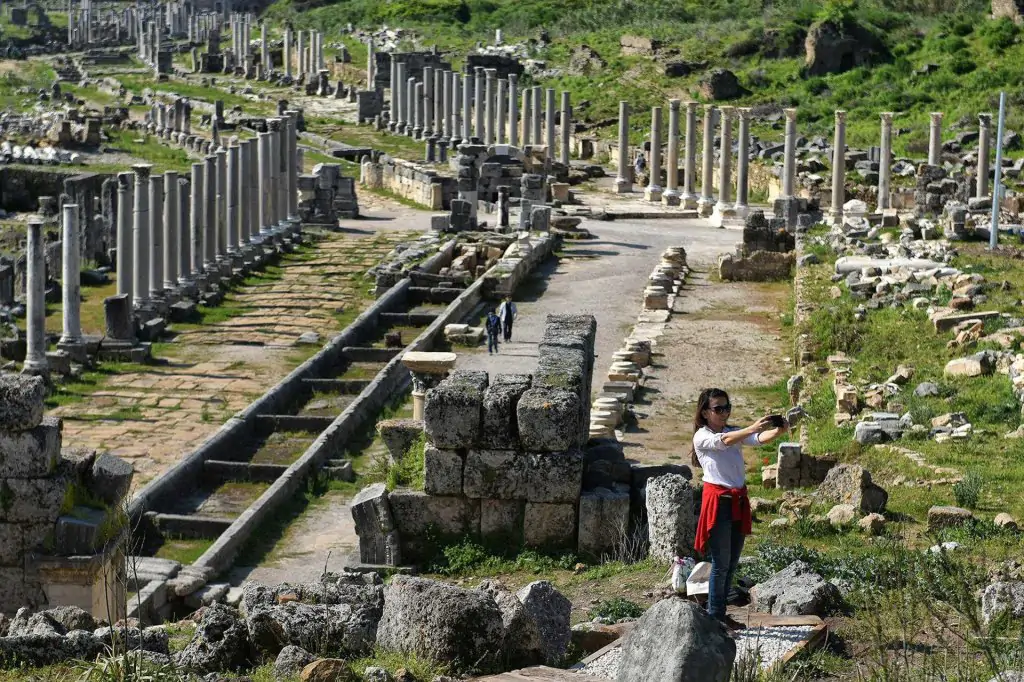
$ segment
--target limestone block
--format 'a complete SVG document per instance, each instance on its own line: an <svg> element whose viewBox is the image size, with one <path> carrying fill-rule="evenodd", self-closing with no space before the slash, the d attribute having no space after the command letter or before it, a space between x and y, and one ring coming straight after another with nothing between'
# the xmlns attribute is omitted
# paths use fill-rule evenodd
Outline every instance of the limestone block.
<svg viewBox="0 0 1024 682"><path fill-rule="evenodd" d="M423 434L423 424L422 420L404 419L390 419L378 421L376 429L388 451L392 464L404 458L405 454L410 448Z"/></svg>
<svg viewBox="0 0 1024 682"><path fill-rule="evenodd" d="M129 490L133 474L133 469L131 464L117 457L105 453L98 456L93 463L89 488L91 493L108 504L114 505L119 503L125 496Z"/></svg>
<svg viewBox="0 0 1024 682"><path fill-rule="evenodd" d="M470 450L466 458L463 487L463 491L466 496L472 498L507 499L525 499L527 495L527 456L513 450Z"/></svg>
<svg viewBox="0 0 1024 682"><path fill-rule="evenodd" d="M952 506L937 506L930 507L928 514L928 531L934 531L942 528L966 525L974 521L974 516L969 510Z"/></svg>
<svg viewBox="0 0 1024 682"><path fill-rule="evenodd" d="M498 375L484 393L483 403L482 426L480 437L481 445L490 449L515 450L520 448L517 415L517 405L524 392L530 388L530 375ZM514 383L513 378L519 381Z"/></svg>
<svg viewBox="0 0 1024 682"><path fill-rule="evenodd" d="M533 453L528 456L526 499L532 502L557 503L575 503L581 493L583 469L583 454L578 449L561 453Z"/></svg>
<svg viewBox="0 0 1024 682"><path fill-rule="evenodd" d="M0 498L6 498L8 503L0 507L0 515L6 521L18 523L53 523L60 513L69 484L63 477L56 476L51 478L19 479L8 479L0 484Z"/></svg>
<svg viewBox="0 0 1024 682"><path fill-rule="evenodd" d="M581 414L580 399L578 395L567 390L556 389L533 388L524 392L517 405L517 420L521 444L524 450L538 452L556 452L568 450L581 444Z"/></svg>
<svg viewBox="0 0 1024 682"><path fill-rule="evenodd" d="M487 378L485 373L455 371L437 386L427 391L424 406L424 423L428 441L440 448L453 449L468 448L476 445L480 431L484 391L487 385Z"/></svg>
<svg viewBox="0 0 1024 682"><path fill-rule="evenodd" d="M60 516L57 520L54 531L54 545L61 554L72 555L85 555L90 554L101 547L106 538L103 537L103 529L107 519L107 513L97 510L77 507L73 510L74 516Z"/></svg>
<svg viewBox="0 0 1024 682"><path fill-rule="evenodd" d="M39 425L28 430L14 431L0 430L0 478L29 478L49 476L54 470L60 457L62 424L60 419L52 417L44 417Z"/></svg>
<svg viewBox="0 0 1024 682"><path fill-rule="evenodd" d="M36 428L42 423L44 403L46 389L42 377L18 374L2 373L0 377L0 431L22 431Z"/></svg>
<svg viewBox="0 0 1024 682"><path fill-rule="evenodd" d="M396 565L401 564L401 557L398 534L391 511L388 492L384 483L378 483L362 489L349 504L359 542L360 550L360 561L371 564Z"/></svg>
<svg viewBox="0 0 1024 682"><path fill-rule="evenodd" d="M630 497L628 492L616 492L603 488L598 488L593 491L583 493L579 499L578 550L581 554L596 557L612 553L625 540L629 525Z"/></svg>
<svg viewBox="0 0 1024 682"><path fill-rule="evenodd" d="M952 360L947 363L944 369L944 376L960 376L973 377L991 374L995 369L995 362L993 356L986 352L980 352L973 355Z"/></svg>
<svg viewBox="0 0 1024 682"><path fill-rule="evenodd" d="M574 504L551 504L527 502L525 506L524 517L524 543L531 547L554 548L571 548L576 546L575 538L576 530L576 508Z"/></svg>
<svg viewBox="0 0 1024 682"><path fill-rule="evenodd" d="M657 561L671 562L673 557L691 555L696 527L696 520L694 516L694 491L689 481L683 477L676 474L667 474L648 480L646 488L646 504L648 524L648 534L650 545L649 556Z"/></svg>
<svg viewBox="0 0 1024 682"><path fill-rule="evenodd" d="M5 523L0 523L0 566L22 566L24 561L24 526L19 524Z"/></svg>
<svg viewBox="0 0 1024 682"><path fill-rule="evenodd" d="M415 561L422 557L433 534L433 542L439 537L453 539L468 536L478 536L480 528L480 500L462 497L430 496L423 492L402 489L393 491L389 495L389 502L396 527L400 535L403 561Z"/></svg>
<svg viewBox="0 0 1024 682"><path fill-rule="evenodd" d="M778 488L787 489L799 487L801 476L801 448L799 443L787 442L779 444L777 461L778 471L776 484Z"/></svg>
<svg viewBox="0 0 1024 682"><path fill-rule="evenodd" d="M484 539L497 543L502 547L518 547L522 545L523 541L525 501L519 500L497 500L483 499L481 503L481 534Z"/></svg>
<svg viewBox="0 0 1024 682"><path fill-rule="evenodd" d="M430 495L461 495L463 486L463 459L457 451L451 450L442 450L427 444L424 450L424 491Z"/></svg>

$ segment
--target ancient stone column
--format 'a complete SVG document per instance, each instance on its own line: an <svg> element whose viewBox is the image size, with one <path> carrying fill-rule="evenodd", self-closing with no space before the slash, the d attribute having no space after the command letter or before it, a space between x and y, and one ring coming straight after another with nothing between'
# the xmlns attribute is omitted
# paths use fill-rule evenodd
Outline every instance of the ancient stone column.
<svg viewBox="0 0 1024 682"><path fill-rule="evenodd" d="M680 103L678 99L669 100L669 127L668 132L666 186L662 198L665 205L676 206L680 205L680 193L678 187L679 141L679 125Z"/></svg>
<svg viewBox="0 0 1024 682"><path fill-rule="evenodd" d="M714 207L714 201L712 196L714 148L713 140L714 128L715 109L713 105L704 105L702 183L701 194L696 206L701 217L709 217Z"/></svg>
<svg viewBox="0 0 1024 682"><path fill-rule="evenodd" d="M372 91L376 89L375 85L376 71L375 46L373 37L372 36L368 39L367 46L367 90Z"/></svg>
<svg viewBox="0 0 1024 682"><path fill-rule="evenodd" d="M292 32L290 27L286 27L284 32L283 59L284 73L287 79L292 77L291 54ZM369 52L371 61L373 56L372 51L372 38L370 42ZM368 76L370 72L368 68Z"/></svg>
<svg viewBox="0 0 1024 682"><path fill-rule="evenodd" d="M259 244L262 238L260 234L262 226L260 219L261 211L260 207L263 200L261 192L261 179L262 169L259 155L260 142L258 136L250 141L250 159L248 180L249 188L249 229L250 241L255 244Z"/></svg>
<svg viewBox="0 0 1024 682"><path fill-rule="evenodd" d="M524 146L533 145L532 126L533 88L525 88L522 97L522 137Z"/></svg>
<svg viewBox="0 0 1024 682"><path fill-rule="evenodd" d="M399 62L397 66L397 83L393 83L393 96L396 106L396 119L397 123L396 132L400 134L404 134L406 127L406 121L405 114L406 110L405 103L405 87L407 86L406 67L405 63Z"/></svg>
<svg viewBox="0 0 1024 682"><path fill-rule="evenodd" d="M81 319L80 315L81 299L80 274L81 270L80 256L81 257L78 204L64 203L63 210L62 250L62 335L59 341L60 346L74 346L82 343Z"/></svg>
<svg viewBox="0 0 1024 682"><path fill-rule="evenodd" d="M539 145L543 144L542 131L542 88L539 86L533 86L532 136L535 144Z"/></svg>
<svg viewBox="0 0 1024 682"><path fill-rule="evenodd" d="M442 137L445 133L445 106L451 106L450 93L448 93L449 81L445 72L440 69L436 69L433 74L434 82L434 120L433 135L438 138Z"/></svg>
<svg viewBox="0 0 1024 682"><path fill-rule="evenodd" d="M662 198L662 188L660 184L661 170L661 107L653 107L650 138L649 182L644 192L646 201L661 203Z"/></svg>
<svg viewBox="0 0 1024 682"><path fill-rule="evenodd" d="M269 155L270 168L269 178L270 182L269 187L268 216L269 222L268 227L275 234L279 231L280 209L280 195L279 191L280 171L279 161L280 149L280 119L273 118L268 120L268 125L270 132L269 143Z"/></svg>
<svg viewBox="0 0 1024 682"><path fill-rule="evenodd" d="M732 146L732 115L735 107L720 107L721 128L719 170L719 198L714 210L720 214L730 211L734 205L731 199L731 168Z"/></svg>
<svg viewBox="0 0 1024 682"><path fill-rule="evenodd" d="M442 72L442 82L443 94L440 99L442 109L441 116L438 122L438 127L442 137L449 138L453 135L452 126L452 109L453 105L452 96L452 91L453 83L450 77L450 72Z"/></svg>
<svg viewBox="0 0 1024 682"><path fill-rule="evenodd" d="M23 373L30 374L47 375L49 370L46 354L45 310L45 291L46 275L45 252L41 222L34 220L28 223L26 250L26 316L27 338L26 356L23 366Z"/></svg>
<svg viewBox="0 0 1024 682"><path fill-rule="evenodd" d="M190 285L192 281L191 262L192 262L190 238L190 182L188 178L179 177L178 188L178 285L183 286Z"/></svg>
<svg viewBox="0 0 1024 682"><path fill-rule="evenodd" d="M551 88L547 88L545 92L545 117L544 121L545 127L545 143L547 150L547 159L555 159L555 91Z"/></svg>
<svg viewBox="0 0 1024 682"><path fill-rule="evenodd" d="M990 161L989 156L990 148L992 113L981 113L979 117L979 132L976 197L981 198L987 197L989 192L989 185Z"/></svg>
<svg viewBox="0 0 1024 682"><path fill-rule="evenodd" d="M298 178L300 171L298 164L298 110L289 110L285 112L288 117L288 134L287 138L288 144L288 188L287 217L291 220L298 220Z"/></svg>
<svg viewBox="0 0 1024 682"><path fill-rule="evenodd" d="M133 301L133 249L134 251L132 228L133 195L132 190L132 173L123 172L117 174L118 192L117 241L117 293L128 297L129 307Z"/></svg>
<svg viewBox="0 0 1024 682"><path fill-rule="evenodd" d="M204 230L203 241L205 266L207 270L216 271L217 237L217 159L215 155L209 155L205 157L204 180L204 216L203 220Z"/></svg>
<svg viewBox="0 0 1024 682"><path fill-rule="evenodd" d="M204 218L204 196L205 192L204 179L204 163L198 162L191 165L190 218L191 270L194 276L204 272L203 256Z"/></svg>
<svg viewBox="0 0 1024 682"><path fill-rule="evenodd" d="M619 112L619 123L616 192L620 194L632 192L633 185L629 160L629 105L627 101L620 101Z"/></svg>
<svg viewBox="0 0 1024 682"><path fill-rule="evenodd" d="M137 164L132 167L135 174L134 203L134 248L133 252L134 270L134 283L133 287L134 301L137 308L147 308L150 302L150 280L149 276L150 262L149 229L150 175L152 166L147 164Z"/></svg>
<svg viewBox="0 0 1024 682"><path fill-rule="evenodd" d="M517 76L514 74L510 74L508 79L509 85L508 99L509 111L509 144L514 147L518 147L520 138L519 133L519 122Z"/></svg>
<svg viewBox="0 0 1024 682"><path fill-rule="evenodd" d="M239 176L240 153L237 144L232 144L226 151L226 251L229 256L235 256L238 252L239 237L238 202L239 188L238 184Z"/></svg>
<svg viewBox="0 0 1024 682"><path fill-rule="evenodd" d="M423 72L423 124L422 137L427 138L433 135L434 79L432 67L424 67Z"/></svg>
<svg viewBox="0 0 1024 682"><path fill-rule="evenodd" d="M892 150L891 145L893 112L885 112L880 115L881 119L880 155L877 210L880 212L890 208L890 186Z"/></svg>
<svg viewBox="0 0 1024 682"><path fill-rule="evenodd" d="M457 96L461 87L461 103L462 107L461 130L461 139L462 143L469 143L472 138L472 108L473 84L470 75L462 75L455 73L453 75L455 84L454 89ZM453 154L455 150L453 145Z"/></svg>
<svg viewBox="0 0 1024 682"><path fill-rule="evenodd" d="M782 198L787 199L793 198L795 194L796 164L796 125L797 109L790 108L783 111L786 118L785 128L783 178Z"/></svg>
<svg viewBox="0 0 1024 682"><path fill-rule="evenodd" d="M299 30L297 33L297 67L298 69L297 76L301 77L307 75L307 70L305 60L306 55L305 38L305 31ZM397 76L396 63L392 58L391 65L391 76L390 85L392 90L391 94L392 114L394 114L395 108L394 109L395 99L394 86ZM394 115L392 115L392 124L394 121Z"/></svg>
<svg viewBox="0 0 1024 682"><path fill-rule="evenodd" d="M928 150L928 164L937 166L941 164L942 135L942 124L943 112L932 112L930 116L929 145Z"/></svg>
<svg viewBox="0 0 1024 682"><path fill-rule="evenodd" d="M413 88L414 88L413 100L414 104L414 121L412 137L417 140L422 139L424 132L424 84L421 82L414 82Z"/></svg>
<svg viewBox="0 0 1024 682"><path fill-rule="evenodd" d="M837 225L843 225L843 205L845 201L845 154L846 150L845 139L845 122L846 112L838 109L835 113L835 123L832 177L832 205L829 212L830 224Z"/></svg>
<svg viewBox="0 0 1024 682"><path fill-rule="evenodd" d="M164 229L163 222L164 192L164 178L157 173L150 178L149 236L150 246L149 252L150 264L149 290L151 299L159 299L163 297L164 289L163 267L164 263Z"/></svg>
<svg viewBox="0 0 1024 682"><path fill-rule="evenodd" d="M696 142L696 115L698 104L690 100L686 105L686 123L684 156L684 185L680 204L687 209L693 209L697 207L698 196L695 191L695 164Z"/></svg>
<svg viewBox="0 0 1024 682"><path fill-rule="evenodd" d="M246 250L251 244L249 229L250 213L249 178L250 172L249 167L251 163L250 148L250 140L241 140L238 146L238 162L235 170L236 174L237 200L237 224L235 231L238 239L237 246L240 250Z"/></svg>
<svg viewBox="0 0 1024 682"><path fill-rule="evenodd" d="M751 108L738 108L737 112L739 120L737 164L737 177L736 181L737 193L736 202L734 208L737 218L745 218L748 212L749 190L749 136Z"/></svg>
<svg viewBox="0 0 1024 682"><path fill-rule="evenodd" d="M494 107L495 100L496 74L496 69L485 69L484 115L484 129L483 140L486 145L492 145L495 141L495 133L496 117Z"/></svg>
<svg viewBox="0 0 1024 682"><path fill-rule="evenodd" d="M474 67L474 85L473 104L474 108L473 112L474 116L473 137L482 141L484 138L484 108L483 104L485 83L485 71L483 67Z"/></svg>
<svg viewBox="0 0 1024 682"><path fill-rule="evenodd" d="M164 257L163 272L164 276L163 289L171 289L177 286L179 278L179 246L180 232L179 219L180 203L178 195L179 180L177 171L165 171L163 180L165 196L164 203L163 230Z"/></svg>
<svg viewBox="0 0 1024 682"><path fill-rule="evenodd" d="M227 181L227 159L228 153L226 149L222 147L216 151L216 257L218 261L222 260L225 254L228 241L227 209L228 194Z"/></svg>
<svg viewBox="0 0 1024 682"><path fill-rule="evenodd" d="M497 84L496 103L497 118L496 123L496 144L505 144L507 137L507 87L508 83L506 79L500 79Z"/></svg>
<svg viewBox="0 0 1024 682"><path fill-rule="evenodd" d="M264 77L267 77L271 67L267 38L267 28L264 20L260 25L261 53L261 64L263 71Z"/></svg>
<svg viewBox="0 0 1024 682"><path fill-rule="evenodd" d="M569 91L562 91L561 96L561 116L560 120L561 128L561 143L559 151L559 162L567 167L570 163L570 138L572 130L572 114Z"/></svg>

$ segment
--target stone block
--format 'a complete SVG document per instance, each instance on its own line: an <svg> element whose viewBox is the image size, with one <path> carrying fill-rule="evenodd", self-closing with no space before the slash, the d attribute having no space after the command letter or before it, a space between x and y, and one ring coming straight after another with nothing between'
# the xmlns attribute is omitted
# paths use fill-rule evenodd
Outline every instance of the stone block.
<svg viewBox="0 0 1024 682"><path fill-rule="evenodd" d="M482 427L480 437L481 445L488 448L503 450L515 450L520 448L517 415L517 406L521 397L530 386L529 375L498 375L485 392L482 407ZM526 379L519 383L508 382L504 377L521 377Z"/></svg>
<svg viewBox="0 0 1024 682"><path fill-rule="evenodd" d="M523 542L525 501L519 500L497 500L485 499L480 501L481 507L481 517L480 524L482 537L487 541L498 543L502 547L520 547Z"/></svg>
<svg viewBox="0 0 1024 682"><path fill-rule="evenodd" d="M629 525L630 503L630 495L626 492L616 492L603 488L599 488L594 491L583 493L579 501L578 546L579 554L600 558L605 555L614 553L627 538Z"/></svg>
<svg viewBox="0 0 1024 682"><path fill-rule="evenodd" d="M477 373L453 372L450 376L435 387L427 391L424 406L424 426L428 440L438 448L453 449L463 449L475 446L479 437L481 423L484 392L487 382L484 373L482 386Z"/></svg>
<svg viewBox="0 0 1024 682"><path fill-rule="evenodd" d="M526 497L531 502L554 503L575 503L581 493L583 469L583 454L578 449L560 453L533 453L528 455Z"/></svg>
<svg viewBox="0 0 1024 682"><path fill-rule="evenodd" d="M2 373L0 377L0 431L21 431L33 429L42 423L46 388L42 377L18 374Z"/></svg>
<svg viewBox="0 0 1024 682"><path fill-rule="evenodd" d="M467 454L464 473L463 491L466 496L472 498L504 499L506 500L525 499L527 495L527 456L514 450L470 450Z"/></svg>
<svg viewBox="0 0 1024 682"><path fill-rule="evenodd" d="M422 420L404 419L390 419L378 421L376 429L388 451L392 463L399 461L404 458L405 454L416 441L422 436L424 427Z"/></svg>
<svg viewBox="0 0 1024 682"><path fill-rule="evenodd" d="M136 336L132 312L132 306L130 298L127 294L120 294L104 298L105 330L107 336L117 341L134 341Z"/></svg>
<svg viewBox="0 0 1024 682"><path fill-rule="evenodd" d="M480 501L463 497L430 496L422 491L402 490L392 491L389 496L392 516L400 536L403 561L415 561L424 556L430 542L436 542L438 537L452 539L478 536L480 529Z"/></svg>
<svg viewBox="0 0 1024 682"><path fill-rule="evenodd" d="M398 536L391 510L388 492L384 483L377 483L362 489L349 504L359 542L360 550L360 559L363 563L387 565L397 565L401 563L401 555Z"/></svg>
<svg viewBox="0 0 1024 682"><path fill-rule="evenodd" d="M538 547L547 549L566 548L574 548L576 544L576 508L574 504L552 504L527 502L524 511L524 544L531 547Z"/></svg>
<svg viewBox="0 0 1024 682"><path fill-rule="evenodd" d="M107 520L107 513L99 510L76 507L72 511L72 515L60 516L57 520L54 531L54 546L60 554L69 556L76 555L89 555L101 547L106 538L103 537L104 527Z"/></svg>
<svg viewBox="0 0 1024 682"><path fill-rule="evenodd" d="M17 523L53 523L59 515L70 483L62 477L56 476L49 478L23 479L8 479L0 483L0 513L6 521Z"/></svg>
<svg viewBox="0 0 1024 682"><path fill-rule="evenodd" d="M580 398L576 393L559 389L532 388L524 392L519 401L517 408L517 418L520 440L523 448L528 451L539 452L558 452L567 450L581 445L580 421L581 417Z"/></svg>
<svg viewBox="0 0 1024 682"><path fill-rule="evenodd" d="M928 531L935 531L943 528L960 526L969 524L975 521L973 514L969 510L952 506L940 506L936 505L931 507L928 511Z"/></svg>
<svg viewBox="0 0 1024 682"><path fill-rule="evenodd" d="M133 469L131 464L115 456L104 453L97 457L93 463L89 485L89 490L92 494L110 505L116 505L126 496L130 487L133 475Z"/></svg>
<svg viewBox="0 0 1024 682"><path fill-rule="evenodd" d="M443 450L427 445L424 449L424 491L431 495L461 495L463 488L463 457L455 450Z"/></svg>
<svg viewBox="0 0 1024 682"><path fill-rule="evenodd" d="M0 523L0 566L22 566L24 561L24 526L19 524L5 523Z"/></svg>
<svg viewBox="0 0 1024 682"><path fill-rule="evenodd" d="M802 453L800 443L787 442L779 444L777 451L777 487L783 489L790 489L799 487L801 483L801 467Z"/></svg>
<svg viewBox="0 0 1024 682"><path fill-rule="evenodd" d="M0 478L35 478L49 476L54 470L60 458L62 424L60 419L52 417L44 417L39 425L29 430L13 431L0 430Z"/></svg>

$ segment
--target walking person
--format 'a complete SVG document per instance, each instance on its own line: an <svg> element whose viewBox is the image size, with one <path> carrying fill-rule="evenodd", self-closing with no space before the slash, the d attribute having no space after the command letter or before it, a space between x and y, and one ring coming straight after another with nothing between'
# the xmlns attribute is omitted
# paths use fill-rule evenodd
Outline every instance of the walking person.
<svg viewBox="0 0 1024 682"><path fill-rule="evenodd" d="M745 468L741 445L756 446L769 443L788 431L788 424L779 417L764 417L744 429L728 425L732 407L728 395L723 389L704 389L699 396L695 417L692 456L703 470L703 491L695 544L696 550L709 556L712 567L710 578L707 611L734 630L743 626L726 615L727 599L746 537L752 531L752 515L745 480ZM773 426L781 420L783 426Z"/></svg>
<svg viewBox="0 0 1024 682"><path fill-rule="evenodd" d="M506 296L498 309L498 315L501 321L503 330L503 339L507 342L511 341L513 323L517 313L516 307L509 296Z"/></svg>
<svg viewBox="0 0 1024 682"><path fill-rule="evenodd" d="M494 353L498 353L498 349L499 343L498 338L501 331L501 319L496 315L493 309L489 311L485 324L485 327L488 340L488 350L489 354Z"/></svg>

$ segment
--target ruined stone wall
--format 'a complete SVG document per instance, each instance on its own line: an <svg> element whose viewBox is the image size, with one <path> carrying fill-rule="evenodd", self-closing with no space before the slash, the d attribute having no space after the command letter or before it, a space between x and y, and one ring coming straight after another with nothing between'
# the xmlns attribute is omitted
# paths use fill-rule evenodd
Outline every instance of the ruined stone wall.
<svg viewBox="0 0 1024 682"><path fill-rule="evenodd" d="M368 161L363 164L360 184L371 189L384 189L432 210L440 210L451 209L451 200L457 197L456 180L450 177L442 176L431 170L411 162L383 156L379 162Z"/></svg>
<svg viewBox="0 0 1024 682"><path fill-rule="evenodd" d="M379 50L374 56L376 63L374 85L376 89L391 88L391 61L393 56L401 63L406 63L406 77L422 80L423 76L423 68L428 67L444 70L452 70L450 62L445 61L440 53L425 52L388 53Z"/></svg>

